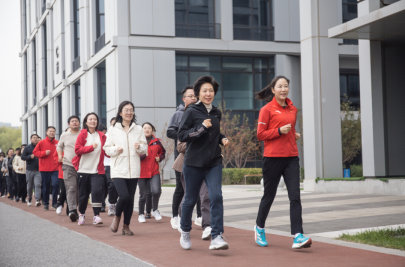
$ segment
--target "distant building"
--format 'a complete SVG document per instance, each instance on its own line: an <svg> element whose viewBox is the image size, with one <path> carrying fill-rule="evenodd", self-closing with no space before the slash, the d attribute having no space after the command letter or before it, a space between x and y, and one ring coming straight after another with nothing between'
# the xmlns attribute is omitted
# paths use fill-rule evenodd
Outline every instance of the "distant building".
<svg viewBox="0 0 405 267"><path fill-rule="evenodd" d="M12 127L11 124L12 123L6 123L0 122L0 127Z"/></svg>

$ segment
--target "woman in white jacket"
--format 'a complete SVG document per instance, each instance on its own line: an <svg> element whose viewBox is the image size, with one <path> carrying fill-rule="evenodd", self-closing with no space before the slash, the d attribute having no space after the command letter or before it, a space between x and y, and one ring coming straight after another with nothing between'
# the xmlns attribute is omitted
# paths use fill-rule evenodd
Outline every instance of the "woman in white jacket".
<svg viewBox="0 0 405 267"><path fill-rule="evenodd" d="M13 168L15 171L17 175L18 186L17 195L18 198L21 198L22 202L22 203L26 203L27 192L26 173L26 162L21 159L22 152L24 151L24 147L22 147L21 150L17 150L17 153L13 161ZM27 204L30 206L31 202Z"/></svg>
<svg viewBox="0 0 405 267"><path fill-rule="evenodd" d="M105 144L103 148L107 154L111 157L110 165L111 171L111 178L114 182L119 198L116 205L116 213L110 228L112 232L117 233L121 218L121 214L124 213L124 218L122 235L133 235L133 233L129 228L130 221L133 213L134 199L137 183L140 176L140 155L147 154L148 145L142 127L136 124L136 117L134 113L135 108L132 102L126 100L120 104L114 125L110 130Z"/></svg>

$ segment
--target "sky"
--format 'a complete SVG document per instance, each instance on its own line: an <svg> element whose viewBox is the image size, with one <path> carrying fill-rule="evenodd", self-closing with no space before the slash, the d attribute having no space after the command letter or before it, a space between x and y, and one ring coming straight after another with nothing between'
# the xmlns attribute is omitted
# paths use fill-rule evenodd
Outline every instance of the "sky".
<svg viewBox="0 0 405 267"><path fill-rule="evenodd" d="M22 115L21 74L21 59L18 54L21 52L20 31L20 0L0 0L0 122L10 123L14 126L21 126L20 118Z"/></svg>

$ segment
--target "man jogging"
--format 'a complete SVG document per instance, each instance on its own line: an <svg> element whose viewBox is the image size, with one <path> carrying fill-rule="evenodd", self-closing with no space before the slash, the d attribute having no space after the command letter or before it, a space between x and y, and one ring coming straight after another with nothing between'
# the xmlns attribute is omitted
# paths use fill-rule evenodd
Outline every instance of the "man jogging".
<svg viewBox="0 0 405 267"><path fill-rule="evenodd" d="M31 206L33 188L35 191L35 199L36 201L35 206L40 206L41 193L42 181L41 175L39 172L38 158L33 154L33 152L38 143L38 135L34 134L30 137L31 143L24 150L21 157L22 160L26 161L26 173L27 189L28 201L27 206Z"/></svg>
<svg viewBox="0 0 405 267"><path fill-rule="evenodd" d="M12 191L13 184L12 177L9 170L8 163L11 159L14 153L14 151L11 147L7 152L7 157L5 157L2 163L1 170L3 173L3 179L7 180L6 181L7 187L7 191L9 195L9 197L8 197L11 201L13 198L13 189Z"/></svg>

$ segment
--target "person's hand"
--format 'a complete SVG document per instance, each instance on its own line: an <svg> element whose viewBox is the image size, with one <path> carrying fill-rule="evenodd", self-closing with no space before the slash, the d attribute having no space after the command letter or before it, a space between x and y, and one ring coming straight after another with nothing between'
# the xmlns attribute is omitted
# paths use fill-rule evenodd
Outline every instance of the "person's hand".
<svg viewBox="0 0 405 267"><path fill-rule="evenodd" d="M46 155L49 155L51 151L50 150L46 150Z"/></svg>
<svg viewBox="0 0 405 267"><path fill-rule="evenodd" d="M94 149L96 149L98 145L96 144L98 143L95 143L92 145Z"/></svg>
<svg viewBox="0 0 405 267"><path fill-rule="evenodd" d="M280 127L280 132L283 134L288 134L291 129L291 124L287 124L287 125Z"/></svg>
<svg viewBox="0 0 405 267"><path fill-rule="evenodd" d="M61 157L58 157L58 162L63 162L63 156L59 156Z"/></svg>
<svg viewBox="0 0 405 267"><path fill-rule="evenodd" d="M123 153L123 148L119 147L118 146L117 151L119 154Z"/></svg>
<svg viewBox="0 0 405 267"><path fill-rule="evenodd" d="M155 158L156 162L160 162L160 157L157 157Z"/></svg>
<svg viewBox="0 0 405 267"><path fill-rule="evenodd" d="M204 120L203 124L207 127L205 128L209 128L212 127L211 120L212 119L206 119L207 120Z"/></svg>
<svg viewBox="0 0 405 267"><path fill-rule="evenodd" d="M34 159L35 157L35 155L33 154L31 154L31 159Z"/></svg>
<svg viewBox="0 0 405 267"><path fill-rule="evenodd" d="M225 146L223 147L227 147L229 144L229 140L225 138L223 139L222 140L222 144Z"/></svg>
<svg viewBox="0 0 405 267"><path fill-rule="evenodd" d="M140 145L140 143L135 143L135 149L139 149Z"/></svg>
<svg viewBox="0 0 405 267"><path fill-rule="evenodd" d="M23 168L21 167L19 167L18 170L23 170Z"/></svg>
<svg viewBox="0 0 405 267"><path fill-rule="evenodd" d="M300 134L299 133L295 133L295 139L298 140L300 139Z"/></svg>

